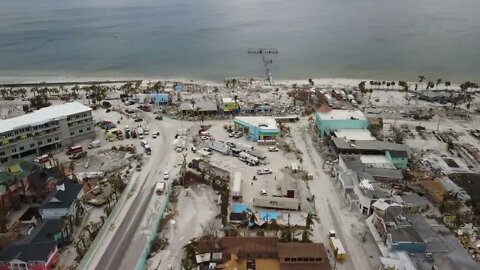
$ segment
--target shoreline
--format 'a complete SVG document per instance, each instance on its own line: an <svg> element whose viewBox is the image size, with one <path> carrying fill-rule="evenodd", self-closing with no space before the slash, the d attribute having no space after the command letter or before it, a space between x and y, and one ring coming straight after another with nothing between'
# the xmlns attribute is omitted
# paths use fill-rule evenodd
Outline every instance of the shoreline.
<svg viewBox="0 0 480 270"><path fill-rule="evenodd" d="M183 77L132 77L125 76L119 77L105 77L101 76L97 77L91 76L50 76L0 76L0 87L30 87L42 85L47 86L74 85L109 84L123 84L127 82L142 81L165 81L185 83L203 84L210 86L223 86L226 84L222 81L217 81L201 79L191 79ZM369 86L368 81L384 81L382 80L347 78L340 78L312 78L315 86L330 88L347 88L358 87L359 82L366 81L367 89ZM274 80L273 86L277 85L290 86L294 84L301 85L308 84L308 78L304 79L282 79ZM257 85L262 82L267 85L267 80L257 80L262 78L255 77ZM458 88L459 84L451 83L450 90ZM409 85L419 84L419 82L413 81L407 81ZM229 77L229 79L236 78L250 78L248 77ZM397 84L394 89L400 89ZM397 82L396 80L388 80Z"/></svg>

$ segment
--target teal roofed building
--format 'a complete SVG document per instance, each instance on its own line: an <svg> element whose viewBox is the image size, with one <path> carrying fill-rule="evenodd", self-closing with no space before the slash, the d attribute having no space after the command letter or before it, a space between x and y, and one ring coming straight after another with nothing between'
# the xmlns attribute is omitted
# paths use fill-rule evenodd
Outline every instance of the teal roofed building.
<svg viewBox="0 0 480 270"><path fill-rule="evenodd" d="M242 131L247 134L247 139L255 142L265 140L276 140L277 137L280 136L280 131L277 126L275 119L270 117L250 116L243 117L235 117L234 122L234 126L238 129Z"/></svg>
<svg viewBox="0 0 480 270"><path fill-rule="evenodd" d="M362 112L358 110L333 110L326 112L316 112L315 122L316 126L321 138L327 137L333 132L337 130L354 129L368 129L368 120Z"/></svg>

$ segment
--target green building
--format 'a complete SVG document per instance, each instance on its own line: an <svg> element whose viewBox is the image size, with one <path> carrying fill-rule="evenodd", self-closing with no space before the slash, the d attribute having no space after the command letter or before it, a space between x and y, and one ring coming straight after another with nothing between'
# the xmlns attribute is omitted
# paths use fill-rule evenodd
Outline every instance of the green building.
<svg viewBox="0 0 480 270"><path fill-rule="evenodd" d="M234 111L238 111L240 108L239 104L233 99L229 97L225 98L222 98L222 104L221 104L223 112L230 113Z"/></svg>
<svg viewBox="0 0 480 270"><path fill-rule="evenodd" d="M333 110L326 112L316 112L315 122L316 126L321 138L331 135L331 133L337 130L354 129L368 129L368 120L362 112L358 110Z"/></svg>
<svg viewBox="0 0 480 270"><path fill-rule="evenodd" d="M406 151L392 150L387 150L385 154L388 160L389 160L394 164L396 168L401 169L406 169L408 165L408 154Z"/></svg>

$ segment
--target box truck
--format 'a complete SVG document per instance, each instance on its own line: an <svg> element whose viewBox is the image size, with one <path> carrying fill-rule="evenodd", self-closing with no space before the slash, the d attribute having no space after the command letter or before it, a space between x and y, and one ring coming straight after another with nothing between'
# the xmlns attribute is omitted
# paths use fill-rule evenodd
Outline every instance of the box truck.
<svg viewBox="0 0 480 270"><path fill-rule="evenodd" d="M233 200L238 200L242 199L241 190L241 181L242 183L241 173L239 172L235 172L233 186L232 185L231 195Z"/></svg>

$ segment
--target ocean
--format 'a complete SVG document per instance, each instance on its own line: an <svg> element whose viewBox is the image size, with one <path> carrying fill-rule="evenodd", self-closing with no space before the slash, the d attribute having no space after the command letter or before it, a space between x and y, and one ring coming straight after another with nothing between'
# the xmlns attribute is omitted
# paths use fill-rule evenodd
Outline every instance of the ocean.
<svg viewBox="0 0 480 270"><path fill-rule="evenodd" d="M179 77L220 81L229 76L266 76L260 55L247 54L247 48L278 47L279 55L272 55L271 71L274 79L338 78L362 78L404 80L414 80L420 73L433 80L439 77L450 81L477 80L480 69L480 1L474 0L291 0L106 0L60 1L56 0L0 0L0 76L69 76L112 77L132 76L147 77Z"/></svg>

